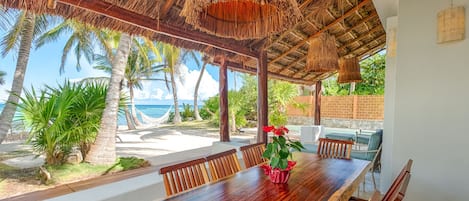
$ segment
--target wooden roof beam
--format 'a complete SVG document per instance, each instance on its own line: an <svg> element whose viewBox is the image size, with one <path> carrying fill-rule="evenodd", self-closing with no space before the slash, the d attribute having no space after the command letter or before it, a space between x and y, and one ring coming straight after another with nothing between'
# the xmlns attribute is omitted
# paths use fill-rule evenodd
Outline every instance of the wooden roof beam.
<svg viewBox="0 0 469 201"><path fill-rule="evenodd" d="M305 44L308 41L313 38L318 36L322 33L326 31L330 28L338 23L339 23L347 17L353 14L362 7L368 4L371 0L364 0L356 6L349 10L343 15L332 22L317 32L310 36L310 37L303 40L299 43L293 47L289 50L285 52L279 56L269 62L269 64L273 63L279 60L285 56L289 54Z"/></svg>
<svg viewBox="0 0 469 201"><path fill-rule="evenodd" d="M219 49L253 58L257 58L259 54L251 49L237 44L235 40L223 38L217 38L202 32L193 30L189 31L163 23L158 23L153 19L149 17L115 6L111 3L99 0L82 0L78 1L74 0L57 0L61 3L84 9L93 12L133 25L164 35L183 40L199 44L211 46Z"/></svg>
<svg viewBox="0 0 469 201"><path fill-rule="evenodd" d="M348 54L344 55L345 56L353 55L356 56L356 54L354 52L362 48L367 46L371 43L377 41L386 37L386 34L384 33L379 36L371 40L370 41L370 42L365 43L362 45L358 47L353 49L354 50L350 50ZM372 48L376 46L374 46L373 47L368 49L372 49ZM379 42L378 45L380 44Z"/></svg>
<svg viewBox="0 0 469 201"><path fill-rule="evenodd" d="M349 42L348 41L344 41L348 43L347 44L340 47L338 51L339 51L345 48L349 45L361 40L369 36L372 36L372 33L381 29L383 28L379 26L376 26L376 27L370 30L366 33L365 33Z"/></svg>
<svg viewBox="0 0 469 201"><path fill-rule="evenodd" d="M373 12L369 14L370 15L362 19L358 22L352 27L351 27L348 29L342 34L338 36L337 37L337 38L341 38L342 37L346 34L347 34L351 31L358 27L359 26L364 25L362 24L377 16L377 12L375 11L373 11Z"/></svg>
<svg viewBox="0 0 469 201"><path fill-rule="evenodd" d="M278 41L282 39L286 36L293 30L297 29L298 27L302 22L299 22L296 24L291 28L285 31L278 37L273 41L271 42L266 46L265 45L265 49L267 49L269 48ZM302 9L309 4L313 0L307 0L303 2L299 7L300 10L304 10ZM302 18L306 20L310 17L315 13L313 12L309 12L308 15L304 16L304 18ZM367 1L369 0L364 0Z"/></svg>
<svg viewBox="0 0 469 201"><path fill-rule="evenodd" d="M169 0L165 1L163 5L162 5L160 9L159 18L161 19L165 18L165 17L170 10L173 5L174 5L175 1L176 0Z"/></svg>
<svg viewBox="0 0 469 201"><path fill-rule="evenodd" d="M370 51L368 51L364 53L357 57L360 58L360 62L362 60L364 60L383 50L387 48L384 47L384 44L380 45L379 45L374 48ZM363 56L368 55L365 57Z"/></svg>
<svg viewBox="0 0 469 201"><path fill-rule="evenodd" d="M256 74L257 72L257 68L255 68L243 65L242 64L230 61L226 61L226 63L228 67L229 68L236 71L252 74ZM268 76L274 78L283 80L294 83L301 84L311 84L311 82L308 82L303 80L295 79L282 75L270 72L268 72ZM213 63L214 64L219 66L220 64L218 60L214 60Z"/></svg>

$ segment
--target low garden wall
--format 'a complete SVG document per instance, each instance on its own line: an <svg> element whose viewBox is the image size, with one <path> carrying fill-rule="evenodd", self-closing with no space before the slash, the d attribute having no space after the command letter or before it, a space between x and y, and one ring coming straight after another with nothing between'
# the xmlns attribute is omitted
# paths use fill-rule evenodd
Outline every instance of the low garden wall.
<svg viewBox="0 0 469 201"><path fill-rule="evenodd" d="M327 127L348 128L375 129L383 127L384 111L384 96L378 96L372 95L362 96L355 95L351 96L321 96L321 124ZM314 110L315 106L314 101L314 96L299 96L295 98L295 103L300 103L306 105L305 110L300 109L291 105L287 107L287 111L289 124L300 125L312 125L314 122Z"/></svg>

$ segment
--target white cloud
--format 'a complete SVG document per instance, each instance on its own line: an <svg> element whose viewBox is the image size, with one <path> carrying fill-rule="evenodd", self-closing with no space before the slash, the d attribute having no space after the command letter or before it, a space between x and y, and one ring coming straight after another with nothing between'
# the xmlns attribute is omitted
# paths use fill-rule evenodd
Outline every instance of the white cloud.
<svg viewBox="0 0 469 201"><path fill-rule="evenodd" d="M154 88L156 89L152 91L155 93L151 95L151 99L153 99L162 100L163 92L164 94L163 90L162 90L159 88Z"/></svg>
<svg viewBox="0 0 469 201"><path fill-rule="evenodd" d="M200 74L200 70L193 70L189 71L186 65L182 64L182 66L180 66L181 78L176 80L177 88L178 93L177 93L179 100L193 100L193 97L196 83ZM217 94L218 92L218 81L214 80L212 76L205 71L200 84L199 91L199 99L204 100L208 98Z"/></svg>
<svg viewBox="0 0 469 201"><path fill-rule="evenodd" d="M172 100L173 98L172 94L167 94L164 99L167 100Z"/></svg>

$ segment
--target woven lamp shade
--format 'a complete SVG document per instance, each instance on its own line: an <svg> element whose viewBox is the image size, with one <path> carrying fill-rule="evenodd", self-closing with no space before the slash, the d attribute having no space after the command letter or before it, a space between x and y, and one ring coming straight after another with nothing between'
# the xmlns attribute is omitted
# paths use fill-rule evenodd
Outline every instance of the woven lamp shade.
<svg viewBox="0 0 469 201"><path fill-rule="evenodd" d="M361 82L362 80L360 72L360 67L358 58L354 57L352 58L341 58L339 61L339 70L338 83L346 83L357 82Z"/></svg>
<svg viewBox="0 0 469 201"><path fill-rule="evenodd" d="M339 68L338 61L339 59L335 42L336 42L335 37L325 33L324 33L319 36L311 39L310 43L310 47L309 47L307 60L305 68L309 73L309 71L316 72L328 72L337 71Z"/></svg>
<svg viewBox="0 0 469 201"><path fill-rule="evenodd" d="M238 40L263 38L269 35L283 31L295 24L303 17L298 7L296 0L206 0L186 0L184 7L180 15L186 18L186 23L193 25L198 29L217 36L238 39Z"/></svg>

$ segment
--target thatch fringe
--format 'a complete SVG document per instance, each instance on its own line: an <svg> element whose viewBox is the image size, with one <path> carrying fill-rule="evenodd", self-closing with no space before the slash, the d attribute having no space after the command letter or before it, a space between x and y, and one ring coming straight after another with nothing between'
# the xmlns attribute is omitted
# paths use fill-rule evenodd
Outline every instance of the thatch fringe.
<svg viewBox="0 0 469 201"><path fill-rule="evenodd" d="M240 40L249 39L259 39L285 30L297 23L303 17L295 0L273 0L269 1L263 0L186 0L184 7L180 15L186 18L186 23L193 25L198 29L217 36L233 38Z"/></svg>
<svg viewBox="0 0 469 201"><path fill-rule="evenodd" d="M360 67L358 58L354 57L352 58L341 58L339 61L339 68L338 83L340 83L361 82L362 80L360 71Z"/></svg>
<svg viewBox="0 0 469 201"><path fill-rule="evenodd" d="M335 44L336 41L334 36L332 36L326 33L324 33L316 37L311 39L305 68L309 73L309 71L316 72L330 72L335 71L339 69L338 64L338 57L337 48Z"/></svg>

